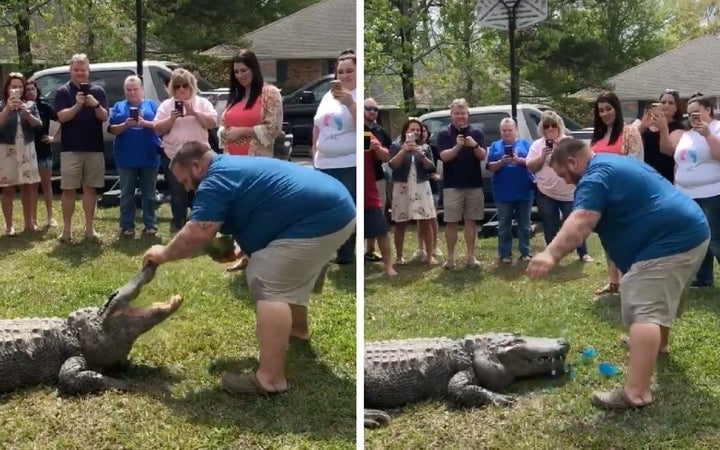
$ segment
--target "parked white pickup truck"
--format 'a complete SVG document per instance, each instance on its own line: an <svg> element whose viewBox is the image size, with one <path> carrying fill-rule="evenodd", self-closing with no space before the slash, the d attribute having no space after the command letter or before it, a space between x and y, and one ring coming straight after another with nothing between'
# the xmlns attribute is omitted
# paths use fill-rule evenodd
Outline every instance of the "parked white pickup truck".
<svg viewBox="0 0 720 450"><path fill-rule="evenodd" d="M484 133L486 146L501 138L499 129L500 123L503 118L511 117L511 105L495 105L469 108L469 120L470 124L481 129ZM540 137L538 133L538 126L542 112L553 109L545 105L531 104L517 104L517 120L519 132L519 136L532 142ZM427 113L419 117L420 121L427 124L431 134L430 143L435 145L438 133L450 123L450 109ZM483 162L482 166L486 216L492 216L496 211L492 192L491 173L487 171ZM557 111L563 119L566 128L574 137L584 140L589 143L592 135L592 128L584 128L579 124L562 113Z"/></svg>

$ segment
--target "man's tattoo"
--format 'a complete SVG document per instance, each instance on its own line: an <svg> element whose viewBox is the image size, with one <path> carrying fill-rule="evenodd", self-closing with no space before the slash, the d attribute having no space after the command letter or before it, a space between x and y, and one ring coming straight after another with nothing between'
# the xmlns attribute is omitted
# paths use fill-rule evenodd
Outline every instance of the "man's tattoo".
<svg viewBox="0 0 720 450"><path fill-rule="evenodd" d="M222 223L214 222L200 222L190 221L179 232L167 246L166 253L169 260L174 260L192 257L198 254L204 247L208 243L215 237L215 235L222 225Z"/></svg>

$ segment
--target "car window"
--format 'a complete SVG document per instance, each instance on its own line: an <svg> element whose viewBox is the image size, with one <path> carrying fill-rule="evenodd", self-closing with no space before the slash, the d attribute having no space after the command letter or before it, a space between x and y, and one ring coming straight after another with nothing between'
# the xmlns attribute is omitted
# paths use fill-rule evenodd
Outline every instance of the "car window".
<svg viewBox="0 0 720 450"><path fill-rule="evenodd" d="M485 145L488 146L493 142L501 138L500 129L500 124L501 120L511 116L508 114L499 112L497 113L484 113L471 115L469 121L472 126L479 128L483 132L485 139Z"/></svg>
<svg viewBox="0 0 720 450"><path fill-rule="evenodd" d="M129 76L135 74L135 71L125 70L106 70L101 71L90 71L90 80L91 84L96 84L102 87L105 91L109 107L111 107L117 102L125 99L124 88L124 81Z"/></svg>
<svg viewBox="0 0 720 450"><path fill-rule="evenodd" d="M524 113L526 122L529 129L530 134L533 141L539 137L538 132L538 128L541 119L541 115L537 111L528 109L523 109Z"/></svg>
<svg viewBox="0 0 720 450"><path fill-rule="evenodd" d="M165 100L169 97L167 90L167 86L169 82L171 75L171 71L163 69L156 67L151 67L150 70L153 85L157 94L158 98L158 104Z"/></svg>
<svg viewBox="0 0 720 450"><path fill-rule="evenodd" d="M69 78L69 72L67 73L59 73L46 75L36 78L36 82L41 95L42 100L51 105L53 105L56 91L57 88L68 82Z"/></svg>
<svg viewBox="0 0 720 450"><path fill-rule="evenodd" d="M322 80L318 85L314 87L312 91L317 101L321 101L320 100L329 90L330 86L330 82L332 79L328 78Z"/></svg>

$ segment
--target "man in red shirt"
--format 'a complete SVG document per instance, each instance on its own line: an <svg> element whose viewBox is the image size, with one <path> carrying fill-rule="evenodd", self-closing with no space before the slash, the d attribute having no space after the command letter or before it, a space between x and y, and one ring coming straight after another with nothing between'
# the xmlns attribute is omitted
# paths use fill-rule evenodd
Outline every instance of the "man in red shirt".
<svg viewBox="0 0 720 450"><path fill-rule="evenodd" d="M382 146L377 138L369 132L370 136L370 143L369 148L364 149L364 209L365 239L376 239L385 267L385 271L388 276L396 276L397 274L392 263L390 244L388 233L389 228L375 180L375 161L380 161L385 162L389 160L389 153L387 149Z"/></svg>

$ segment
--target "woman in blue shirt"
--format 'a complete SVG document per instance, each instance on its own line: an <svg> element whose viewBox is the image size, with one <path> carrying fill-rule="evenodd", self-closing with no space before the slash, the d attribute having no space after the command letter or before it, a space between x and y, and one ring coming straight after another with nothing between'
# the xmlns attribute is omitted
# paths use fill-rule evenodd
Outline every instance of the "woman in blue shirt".
<svg viewBox="0 0 720 450"><path fill-rule="evenodd" d="M492 180L493 196L497 207L498 225L498 250L500 262L508 264L512 263L512 225L513 219L517 220L520 259L527 262L531 259L530 248L530 218L534 192L534 177L525 164L531 143L524 139L518 139L518 132L516 124L512 118L504 118L500 124L501 139L493 143L488 150L487 169L493 173Z"/></svg>
<svg viewBox="0 0 720 450"><path fill-rule="evenodd" d="M131 237L135 235L135 188L139 182L142 198L143 234L155 235L157 231L155 207L156 203L156 185L158 170L160 163L159 150L161 146L160 138L155 133L153 120L157 111L157 106L153 101L145 99L141 80L133 75L126 78L124 85L126 100L118 101L111 110L109 121L109 132L116 136L114 143L114 153L121 193L120 200L120 215L119 222L121 235Z"/></svg>

